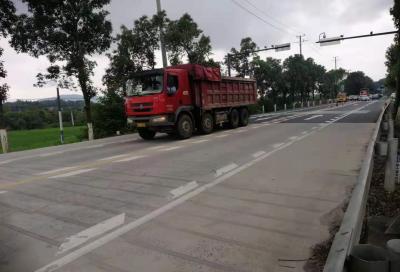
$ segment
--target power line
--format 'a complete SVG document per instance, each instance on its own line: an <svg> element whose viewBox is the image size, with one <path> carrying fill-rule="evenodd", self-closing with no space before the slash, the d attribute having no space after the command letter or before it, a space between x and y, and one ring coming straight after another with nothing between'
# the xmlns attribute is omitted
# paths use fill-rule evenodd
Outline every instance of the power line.
<svg viewBox="0 0 400 272"><path fill-rule="evenodd" d="M287 29L285 30L289 30L285 32L292 32L292 34L297 34L295 33L302 32L295 29L293 29L287 25L278 20L274 18L263 10L261 9L250 1L248 0L243 0L246 2L251 6L261 13L265 16L274 21Z"/></svg>
<svg viewBox="0 0 400 272"><path fill-rule="evenodd" d="M252 15L264 23L270 26L279 31L291 34L287 30L273 24L269 22L263 18L259 16L255 13L250 10L235 0L231 0L231 2L235 4L235 5L239 7L248 13Z"/></svg>

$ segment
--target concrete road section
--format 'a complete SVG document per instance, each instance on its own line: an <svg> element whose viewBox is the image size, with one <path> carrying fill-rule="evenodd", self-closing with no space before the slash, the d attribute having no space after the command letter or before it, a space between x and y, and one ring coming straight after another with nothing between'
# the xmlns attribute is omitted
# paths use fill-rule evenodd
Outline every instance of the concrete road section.
<svg viewBox="0 0 400 272"><path fill-rule="evenodd" d="M365 151L383 102L353 102L338 106L325 106L284 113L256 115L248 127L231 130L219 130L212 134L179 141L161 135L153 141L145 142L134 134L84 143L0 155L0 271L131 271L151 272L159 271L302 271L312 246L327 238L331 215L343 204L356 180Z"/></svg>

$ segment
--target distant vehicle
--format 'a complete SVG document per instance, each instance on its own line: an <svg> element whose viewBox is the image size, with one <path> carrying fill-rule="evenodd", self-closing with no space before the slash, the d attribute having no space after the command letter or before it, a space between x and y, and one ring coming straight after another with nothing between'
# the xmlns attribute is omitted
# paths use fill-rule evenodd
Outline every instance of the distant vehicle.
<svg viewBox="0 0 400 272"><path fill-rule="evenodd" d="M378 94L372 94L371 97L372 100L375 100L380 99L380 95Z"/></svg>
<svg viewBox="0 0 400 272"><path fill-rule="evenodd" d="M347 94L343 92L339 92L337 96L337 102L347 102Z"/></svg>
<svg viewBox="0 0 400 272"><path fill-rule="evenodd" d="M220 69L191 64L183 64L162 69L158 69L142 72L135 75L126 84L128 95L125 100L125 110L128 121L136 127L140 136L144 139L149 140L154 138L157 132L166 133L177 136L181 139L190 138L196 129L205 134L211 133L216 125L228 124L231 129L240 126L247 126L249 119L249 106L257 103L257 92L256 81L251 79L228 77L221 77Z"/></svg>
<svg viewBox="0 0 400 272"><path fill-rule="evenodd" d="M359 97L358 95L350 95L349 97L348 95L348 100L351 101L357 101Z"/></svg>
<svg viewBox="0 0 400 272"><path fill-rule="evenodd" d="M360 89L360 94L358 95L363 96L364 95L365 97L365 95L368 96L369 96L369 90L367 89L362 89L361 91Z"/></svg>
<svg viewBox="0 0 400 272"><path fill-rule="evenodd" d="M358 100L361 101L369 101L372 99L368 96L370 95L360 95Z"/></svg>

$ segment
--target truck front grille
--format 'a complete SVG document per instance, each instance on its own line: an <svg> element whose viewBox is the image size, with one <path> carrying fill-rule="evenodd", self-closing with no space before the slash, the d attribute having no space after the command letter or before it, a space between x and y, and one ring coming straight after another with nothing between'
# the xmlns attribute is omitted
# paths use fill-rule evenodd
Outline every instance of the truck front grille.
<svg viewBox="0 0 400 272"><path fill-rule="evenodd" d="M149 102L145 103L133 103L132 102L131 107L134 112L151 112L153 109L153 103Z"/></svg>

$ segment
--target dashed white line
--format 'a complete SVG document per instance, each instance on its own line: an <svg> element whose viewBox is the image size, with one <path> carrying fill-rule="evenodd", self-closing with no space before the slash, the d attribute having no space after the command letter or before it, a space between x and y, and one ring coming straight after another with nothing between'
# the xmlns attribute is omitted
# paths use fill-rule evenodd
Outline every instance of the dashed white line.
<svg viewBox="0 0 400 272"><path fill-rule="evenodd" d="M297 139L299 137L297 136L293 136L288 138L290 139L288 140L292 141Z"/></svg>
<svg viewBox="0 0 400 272"><path fill-rule="evenodd" d="M84 147L82 148L84 149L89 149L103 147L106 145L104 144L97 144L99 145L95 145Z"/></svg>
<svg viewBox="0 0 400 272"><path fill-rule="evenodd" d="M116 162L125 162L132 161L138 159L143 158L146 156L139 155L137 156L135 156L129 157L115 161Z"/></svg>
<svg viewBox="0 0 400 272"><path fill-rule="evenodd" d="M317 128L319 127L316 126L312 127L312 129L319 129Z"/></svg>
<svg viewBox="0 0 400 272"><path fill-rule="evenodd" d="M308 131L305 131L301 132L302 135L304 135L308 133Z"/></svg>
<svg viewBox="0 0 400 272"><path fill-rule="evenodd" d="M303 119L306 120L310 120L324 116L322 115L313 115L313 116Z"/></svg>
<svg viewBox="0 0 400 272"><path fill-rule="evenodd" d="M234 133L242 133L248 131L244 129L242 129L234 131Z"/></svg>
<svg viewBox="0 0 400 272"><path fill-rule="evenodd" d="M174 147L163 148L165 149L160 149L160 151L170 151L182 148L184 146L172 146Z"/></svg>
<svg viewBox="0 0 400 272"><path fill-rule="evenodd" d="M59 172L71 170L76 168L76 166L74 167L66 167L55 169L48 171L42 172L34 175L46 175L53 174Z"/></svg>
<svg viewBox="0 0 400 272"><path fill-rule="evenodd" d="M229 134L224 134L215 136L217 138L223 138L229 136Z"/></svg>
<svg viewBox="0 0 400 272"><path fill-rule="evenodd" d="M91 168L89 169L83 169L75 171L74 171L67 173L54 176L48 178L52 179L68 177L77 175L88 172L92 171L98 168Z"/></svg>
<svg viewBox="0 0 400 272"><path fill-rule="evenodd" d="M256 126L252 126L251 129L257 129L261 127L262 126L257 125Z"/></svg>
<svg viewBox="0 0 400 272"><path fill-rule="evenodd" d="M280 147L284 145L286 143L275 143L277 144L273 144L272 147L275 149Z"/></svg>
<svg viewBox="0 0 400 272"><path fill-rule="evenodd" d="M216 170L216 172L215 176L218 177L238 167L238 165L234 163L230 163L232 164L227 165Z"/></svg>
<svg viewBox="0 0 400 272"><path fill-rule="evenodd" d="M18 160L21 158L17 158L15 159L11 159L3 161L0 162L0 165L7 164Z"/></svg>
<svg viewBox="0 0 400 272"><path fill-rule="evenodd" d="M203 140L199 140L190 142L190 143L195 144L206 142L211 140L207 139L201 139Z"/></svg>
<svg viewBox="0 0 400 272"><path fill-rule="evenodd" d="M158 146L157 146L146 148L146 150L156 150L168 147L164 145L160 145Z"/></svg>
<svg viewBox="0 0 400 272"><path fill-rule="evenodd" d="M65 242L61 244L56 255L58 255L70 250L84 243L93 238L111 230L125 223L125 212L97 224L72 236L68 237Z"/></svg>
<svg viewBox="0 0 400 272"><path fill-rule="evenodd" d="M99 161L112 160L122 158L128 156L129 156L128 152L127 154L124 154L112 156L104 158L99 159Z"/></svg>
<svg viewBox="0 0 400 272"><path fill-rule="evenodd" d="M174 189L170 191L171 197L171 199L174 199L179 197L196 188L199 186L197 182L195 180L184 185Z"/></svg>
<svg viewBox="0 0 400 272"><path fill-rule="evenodd" d="M4 194L8 192L6 191L0 191L0 194Z"/></svg>
<svg viewBox="0 0 400 272"><path fill-rule="evenodd" d="M252 157L256 158L261 156L265 154L267 152L263 151L259 151L257 152L253 154L252 153Z"/></svg>

